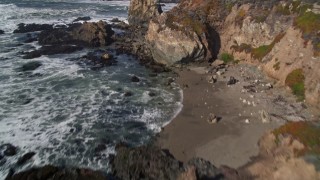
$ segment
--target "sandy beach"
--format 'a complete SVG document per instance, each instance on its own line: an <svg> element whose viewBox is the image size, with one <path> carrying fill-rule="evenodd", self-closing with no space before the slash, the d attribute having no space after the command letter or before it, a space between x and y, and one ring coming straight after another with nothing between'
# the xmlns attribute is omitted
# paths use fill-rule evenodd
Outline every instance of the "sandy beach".
<svg viewBox="0 0 320 180"><path fill-rule="evenodd" d="M183 109L171 123L164 127L156 142L161 148L166 149L177 159L186 162L194 157L200 157L208 160L216 166L226 165L234 168L238 168L249 162L251 158L257 155L259 151L258 142L262 135L266 132L276 128L283 124L288 120L295 119L312 119L304 104L298 102L283 89L268 87L268 83L272 84L271 80L266 78L256 67L248 65L237 65L228 67L226 72L218 78L217 83L209 83L207 79L214 73L208 73L212 67L201 67L197 66L174 70L179 74L176 81L183 89ZM210 113L214 113L220 120L214 124L210 124L207 120ZM261 115L262 110L268 113L269 122L263 122ZM231 76L235 77L239 81L233 85L226 85ZM256 92L248 92L242 87L251 85Z"/></svg>

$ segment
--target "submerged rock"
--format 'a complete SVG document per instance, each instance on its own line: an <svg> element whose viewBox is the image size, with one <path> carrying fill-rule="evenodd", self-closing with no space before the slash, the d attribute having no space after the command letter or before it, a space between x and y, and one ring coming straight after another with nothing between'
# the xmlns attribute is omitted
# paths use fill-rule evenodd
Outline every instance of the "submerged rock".
<svg viewBox="0 0 320 180"><path fill-rule="evenodd" d="M30 152L23 155L23 156L19 158L16 164L19 166L23 165L24 164L36 154L35 152Z"/></svg>
<svg viewBox="0 0 320 180"><path fill-rule="evenodd" d="M31 59L39 57L42 55L48 55L61 54L65 54L70 53L81 50L84 48L80 46L66 45L53 45L51 46L42 46L40 49L25 53L26 54L22 57L25 59Z"/></svg>
<svg viewBox="0 0 320 180"><path fill-rule="evenodd" d="M140 79L136 76L135 75L131 77L131 81L134 82L140 82Z"/></svg>
<svg viewBox="0 0 320 180"><path fill-rule="evenodd" d="M32 71L40 67L41 65L42 67L42 63L38 61L33 61L28 63L27 63L21 66L18 70L21 71Z"/></svg>
<svg viewBox="0 0 320 180"><path fill-rule="evenodd" d="M80 17L76 18L73 22L83 21L87 21L91 20L91 17L87 16L83 16L85 17Z"/></svg>
<svg viewBox="0 0 320 180"><path fill-rule="evenodd" d="M95 66L96 68L108 66L115 65L117 64L117 62L113 56L113 55L106 51L102 50L97 50L95 51L86 53L88 54L84 56L79 59L82 64Z"/></svg>
<svg viewBox="0 0 320 180"><path fill-rule="evenodd" d="M33 32L38 31L51 30L53 29L53 25L45 24L28 24L20 23L19 25L18 23L18 28L12 32L15 33L22 33Z"/></svg>
<svg viewBox="0 0 320 180"><path fill-rule="evenodd" d="M5 144L0 146L0 150L3 150L3 155L6 156L12 156L16 155L17 151L17 148L11 144Z"/></svg>

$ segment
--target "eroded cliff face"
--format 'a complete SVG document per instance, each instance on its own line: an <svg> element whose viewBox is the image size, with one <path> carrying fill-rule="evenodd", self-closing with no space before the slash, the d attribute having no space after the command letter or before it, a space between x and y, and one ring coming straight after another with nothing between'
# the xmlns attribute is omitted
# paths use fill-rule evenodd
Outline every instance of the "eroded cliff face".
<svg viewBox="0 0 320 180"><path fill-rule="evenodd" d="M296 95L298 100L306 100L306 102L315 106L320 107L320 67L320 6L311 1L307 3L299 1L269 1L257 2L249 0L238 1L220 0L216 1L202 0L182 0L179 5L169 12L155 18L151 20L146 38L155 61L168 65L183 62L201 61L203 62L215 60L218 54L227 54L238 62L251 63L255 64L260 67L281 86L288 86L291 91Z"/></svg>
<svg viewBox="0 0 320 180"><path fill-rule="evenodd" d="M317 5L306 4L296 1L282 2L271 7L264 9L260 7L256 7L252 4L248 4L239 6L234 6L227 17L220 33L221 41L221 53L225 53L232 54L236 60L244 62L253 63L262 68L270 77L274 78L279 85L286 86L291 86L287 79L292 75L301 76L304 81L290 87L293 93L297 95L299 100L304 100L313 105L320 107L320 73L318 70L320 66L319 48L320 26L316 24L320 23L320 16Z"/></svg>
<svg viewBox="0 0 320 180"><path fill-rule="evenodd" d="M131 0L128 13L128 21L130 25L147 26L151 18L155 17L162 13L161 6L158 6L160 5L156 3L156 0Z"/></svg>
<svg viewBox="0 0 320 180"><path fill-rule="evenodd" d="M214 26L210 25L212 23L208 18L210 14L220 6L217 6L218 1L203 1L205 4L200 7L193 7L193 1L182 1L180 4L170 11L152 19L149 25L148 31L146 36L146 40L150 46L154 60L162 64L171 65L177 63L185 63L199 61L211 61L216 58L220 47L220 41L219 36ZM215 11L218 15L223 10L219 9Z"/></svg>

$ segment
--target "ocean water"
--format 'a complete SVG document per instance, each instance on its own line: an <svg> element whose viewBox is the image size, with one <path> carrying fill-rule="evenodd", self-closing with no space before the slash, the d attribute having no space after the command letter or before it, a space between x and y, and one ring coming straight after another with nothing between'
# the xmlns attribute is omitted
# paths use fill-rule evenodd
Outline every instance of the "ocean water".
<svg viewBox="0 0 320 180"><path fill-rule="evenodd" d="M87 49L70 54L45 56L29 60L21 58L23 51L29 51L40 47L37 42L29 43L22 43L27 34L12 34L19 23L33 23L68 24L78 17L90 16L93 21L103 20L108 21L115 17L126 21L129 1L103 1L51 0L0 0L0 29L5 31L5 35L0 35L0 144L11 143L19 149L17 155L0 160L0 179L4 179L10 168L20 171L32 167L47 164L85 167L108 171L108 157L110 153L114 153L114 145L120 142L125 142L134 146L148 143L152 137L181 110L182 92L178 86L167 86L166 84L169 74L161 74L155 77L150 75L151 71L138 64L133 56L122 54L117 56L117 65L94 70L73 60L84 55L93 49ZM42 66L31 72L22 72L18 70L22 65L32 61L42 62ZM26 153L32 151L37 154L24 165L18 167L16 163L19 157ZM130 79L134 75L138 76L142 80L138 83L132 83ZM171 9L174 4L165 5L165 10ZM132 96L127 97L123 95L128 91L132 92ZM104 147L101 151L97 151L95 147ZM149 96L152 92L156 96ZM0 151L0 155L4 152Z"/></svg>

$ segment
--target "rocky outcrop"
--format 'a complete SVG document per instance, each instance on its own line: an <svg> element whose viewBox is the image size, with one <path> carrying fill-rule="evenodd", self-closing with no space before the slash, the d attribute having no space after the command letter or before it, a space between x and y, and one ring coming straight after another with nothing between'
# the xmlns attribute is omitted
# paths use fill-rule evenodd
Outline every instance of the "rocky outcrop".
<svg viewBox="0 0 320 180"><path fill-rule="evenodd" d="M311 162L305 159L317 159L318 154L316 152L317 144L319 137L319 127L307 122L291 122L271 132L266 133L259 142L260 154L250 163L242 168L257 179L320 179L320 173L316 167L319 162L311 160Z"/></svg>
<svg viewBox="0 0 320 180"><path fill-rule="evenodd" d="M178 179L220 179L228 175L222 174L220 170L214 166L210 162L197 158L191 160L188 164L184 164L173 158L169 153L162 150L157 147L151 146L144 146L135 148L131 148L121 145L116 148L117 153L111 162L112 170L114 176L120 179L126 180L145 179L157 179L161 180Z"/></svg>
<svg viewBox="0 0 320 180"><path fill-rule="evenodd" d="M258 6L252 2L248 4L233 6L225 20L223 27L220 32L221 42L221 52L231 54L234 58L243 62L253 63L259 66L271 77L277 80L279 86L288 86L287 79L292 72L301 72L299 76L304 77L302 83L296 82L295 87L299 86L299 88L290 87L293 94L297 95L297 100L305 100L310 104L320 107L320 75L317 69L320 68L319 54L320 50L320 46L316 45L320 43L317 33L319 33L320 14L318 14L312 9L312 5L304 2L283 1L282 3L265 2Z"/></svg>
<svg viewBox="0 0 320 180"><path fill-rule="evenodd" d="M18 23L18 28L16 30L15 29L13 33L25 33L38 31L51 30L53 29L53 25L45 24L28 24L20 23L19 25Z"/></svg>
<svg viewBox="0 0 320 180"><path fill-rule="evenodd" d="M41 45L74 44L82 45L86 46L95 47L109 45L112 41L111 37L114 33L110 25L103 21L96 22L98 23L92 22L85 22L82 24L73 24L66 28L58 28L50 30L42 31L39 36L39 42Z"/></svg>
<svg viewBox="0 0 320 180"><path fill-rule="evenodd" d="M60 180L105 180L107 179L106 175L101 172L88 169L80 168L61 168L49 165L46 166L38 168L33 168L29 170L15 174L12 174L15 172L11 171L11 172L6 179L7 180Z"/></svg>
<svg viewBox="0 0 320 180"><path fill-rule="evenodd" d="M128 21L130 25L143 26L147 26L148 22L149 24L150 19L162 13L161 7L160 4L156 3L156 0L131 0L130 3L128 14Z"/></svg>
<svg viewBox="0 0 320 180"><path fill-rule="evenodd" d="M214 29L206 24L202 24L200 21L195 19L187 14L181 15L181 13L175 12L169 12L171 13L166 13L159 16L155 19L150 21L149 28L146 37L147 42L149 43L151 52L153 57L156 62L167 65L171 65L179 62L181 63L185 63L197 61L210 61L214 59L218 51L219 47L219 40L217 34ZM172 20L178 18L176 22ZM185 16L181 18L181 16Z"/></svg>

